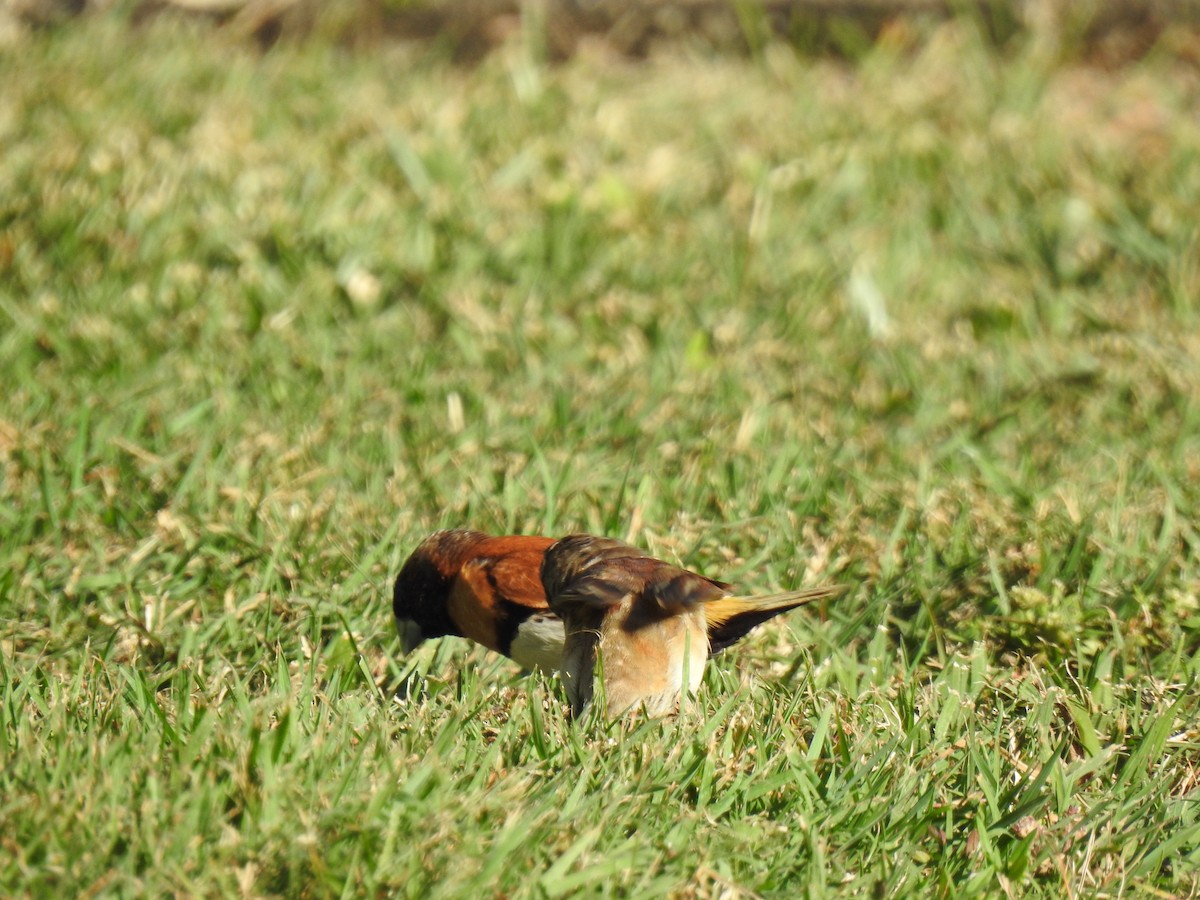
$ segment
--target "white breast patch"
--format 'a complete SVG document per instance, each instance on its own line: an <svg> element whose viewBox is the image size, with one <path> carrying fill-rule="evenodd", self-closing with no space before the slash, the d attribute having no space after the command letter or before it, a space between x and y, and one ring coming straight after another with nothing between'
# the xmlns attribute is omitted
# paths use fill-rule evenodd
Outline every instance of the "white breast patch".
<svg viewBox="0 0 1200 900"><path fill-rule="evenodd" d="M519 626L510 648L510 656L522 666L530 669L539 668L549 671L558 671L561 665L565 638L563 622L556 617L541 615L532 615Z"/></svg>

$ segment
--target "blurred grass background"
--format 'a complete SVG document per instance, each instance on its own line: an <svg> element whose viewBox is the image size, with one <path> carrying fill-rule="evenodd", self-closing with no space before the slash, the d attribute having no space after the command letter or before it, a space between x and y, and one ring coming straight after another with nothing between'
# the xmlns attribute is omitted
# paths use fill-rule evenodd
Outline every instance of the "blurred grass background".
<svg viewBox="0 0 1200 900"><path fill-rule="evenodd" d="M579 40L562 54L539 6L492 24L500 37L466 66L458 37L403 43L318 17L313 27L116 5L48 26L19 25L0 50L0 643L0 882L6 894L277 894L794 896L838 891L1111 895L1200 891L1196 655L1200 647L1200 330L1200 75L1186 22L1102 44L967 13L890 18L878 31L847 29L834 47L740 24L741 53L690 31L634 52L610 40ZM557 685L448 639L398 661L390 621L390 578L422 535L447 524L504 532L595 531L631 539L665 557L759 590L834 579L854 589L830 608L791 615L712 664L695 710L673 723L568 724Z"/></svg>

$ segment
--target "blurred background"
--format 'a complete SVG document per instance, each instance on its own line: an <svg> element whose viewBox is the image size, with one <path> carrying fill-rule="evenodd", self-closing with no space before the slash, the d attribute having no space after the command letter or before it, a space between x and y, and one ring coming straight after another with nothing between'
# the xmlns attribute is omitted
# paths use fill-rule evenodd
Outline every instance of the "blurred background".
<svg viewBox="0 0 1200 900"><path fill-rule="evenodd" d="M1197 893L1200 603L1200 16L1196 3L882 0L423 2L264 0L0 0L0 760L0 893L295 894L317 892L562 896L573 891L695 896L913 892ZM838 602L780 618L708 668L702 729L662 724L595 740L563 718L557 685L447 638L400 660L391 622L391 582L408 552L435 527L518 533L602 532L758 592L829 580L852 587ZM393 703L396 683L421 683L410 705Z"/></svg>
<svg viewBox="0 0 1200 900"><path fill-rule="evenodd" d="M138 20L169 13L199 17L263 42L320 34L325 38L352 43L400 39L435 40L459 59L476 59L533 21L552 58L568 58L582 42L600 41L618 53L644 57L657 44L682 39L728 49L760 47L768 38L782 39L804 51L828 51L854 55L887 34L903 33L916 21L937 21L960 16L977 17L998 43L1023 33L1083 55L1090 61L1112 64L1139 58L1168 30L1175 31L1174 40L1185 41L1200 18L1200 7L1192 0L1081 0L747 0L610 0L390 0L143 0L4 0L5 29L60 24L78 15L118 9Z"/></svg>

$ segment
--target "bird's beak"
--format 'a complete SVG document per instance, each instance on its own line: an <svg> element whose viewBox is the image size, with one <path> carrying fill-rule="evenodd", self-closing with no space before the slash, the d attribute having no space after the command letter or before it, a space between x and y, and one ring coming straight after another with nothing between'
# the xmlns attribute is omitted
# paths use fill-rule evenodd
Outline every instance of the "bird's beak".
<svg viewBox="0 0 1200 900"><path fill-rule="evenodd" d="M413 651L424 640L424 636L419 625L411 619L403 618L396 618L397 631L401 641L403 654L407 654Z"/></svg>

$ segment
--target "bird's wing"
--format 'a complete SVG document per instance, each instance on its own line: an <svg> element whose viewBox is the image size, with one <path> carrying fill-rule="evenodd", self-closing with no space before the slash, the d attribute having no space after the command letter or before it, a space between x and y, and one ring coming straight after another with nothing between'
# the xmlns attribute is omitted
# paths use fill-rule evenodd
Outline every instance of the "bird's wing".
<svg viewBox="0 0 1200 900"><path fill-rule="evenodd" d="M711 604L728 595L728 585L662 562L656 562L655 566L647 572L645 596L655 602L666 613L673 614L690 609L701 603Z"/></svg>
<svg viewBox="0 0 1200 900"><path fill-rule="evenodd" d="M502 601L518 606L539 610L547 609L546 597L540 576L540 567L547 547L553 543L552 539L530 537L526 538L496 538L480 547L480 554L462 567L458 578L468 583L475 592L488 596L493 604Z"/></svg>
<svg viewBox="0 0 1200 900"><path fill-rule="evenodd" d="M673 614L725 596L729 586L685 570L649 556L644 551L614 539L585 535L572 535L560 540L547 551L542 570L542 579L552 608L581 604L591 608L610 608L632 595L639 600L652 602L664 613Z"/></svg>
<svg viewBox="0 0 1200 900"><path fill-rule="evenodd" d="M547 550L541 569L541 579L551 608L559 611L579 604L594 609L603 609L619 604L630 592L641 588L620 563L645 557L642 551L614 539L578 534L562 538Z"/></svg>

